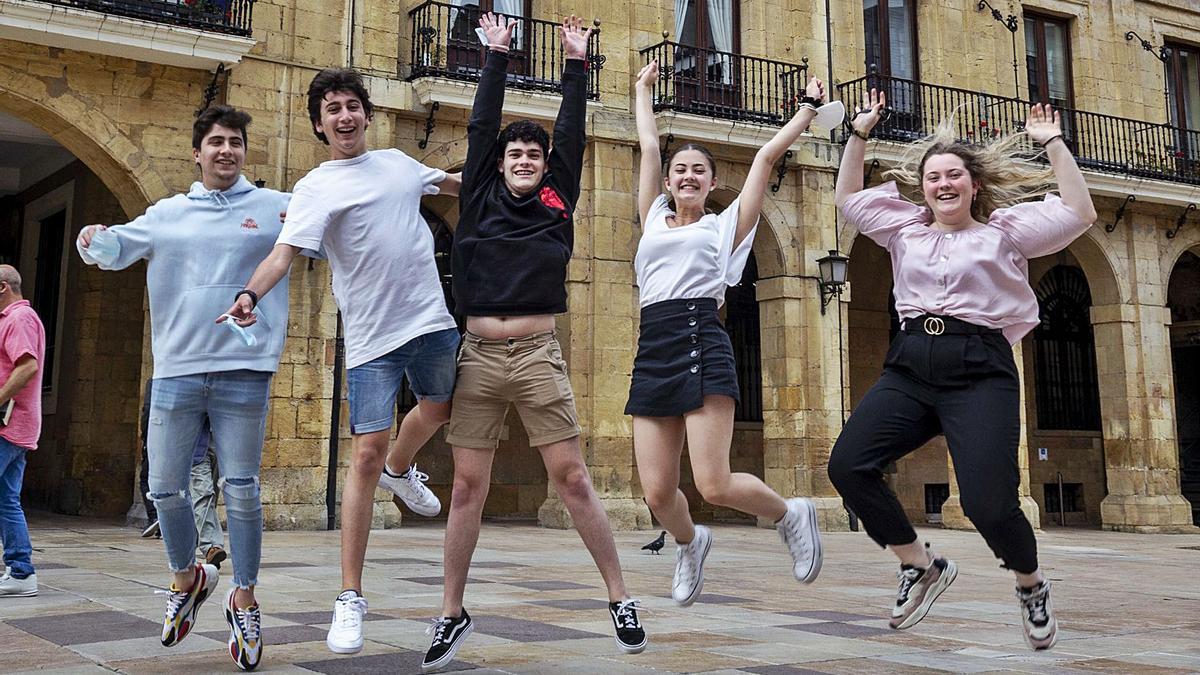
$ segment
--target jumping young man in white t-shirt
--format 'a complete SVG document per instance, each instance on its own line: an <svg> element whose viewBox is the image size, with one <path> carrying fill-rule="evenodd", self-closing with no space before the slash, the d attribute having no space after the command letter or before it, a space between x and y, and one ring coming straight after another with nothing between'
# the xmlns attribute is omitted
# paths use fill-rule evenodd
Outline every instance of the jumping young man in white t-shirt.
<svg viewBox="0 0 1200 675"><path fill-rule="evenodd" d="M308 108L315 135L329 146L330 158L296 183L284 227L271 254L260 264L228 312L243 326L255 322L254 306L286 273L294 257L304 248L326 252L333 274L333 290L344 323L353 455L342 498L342 591L337 598L326 645L336 653L357 653L363 646L362 624L368 604L362 593L362 572L377 484L396 492L415 513L435 516L442 506L412 462L417 451L449 418L460 335L445 303L435 263L432 234L419 212L421 196L439 194L457 196L461 175L427 167L396 149L367 151L366 132L374 110L360 75L349 69L324 69L313 79L308 91ZM396 400L405 373L419 404L402 419L395 443L388 447Z"/></svg>

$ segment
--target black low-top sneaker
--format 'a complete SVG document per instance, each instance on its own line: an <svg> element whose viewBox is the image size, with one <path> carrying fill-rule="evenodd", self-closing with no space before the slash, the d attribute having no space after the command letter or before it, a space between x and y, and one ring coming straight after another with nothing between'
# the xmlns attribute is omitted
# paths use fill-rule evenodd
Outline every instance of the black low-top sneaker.
<svg viewBox="0 0 1200 675"><path fill-rule="evenodd" d="M629 654L635 654L644 651L648 643L645 632L640 623L636 609L640 605L640 601L633 599L609 603L609 611L616 630L615 640L619 649L623 652Z"/></svg>
<svg viewBox="0 0 1200 675"><path fill-rule="evenodd" d="M473 622L464 607L460 617L442 617L433 620L432 625L427 628L426 633L433 635L430 647L426 654L421 667L423 673L433 672L445 666L452 660L463 643L473 630Z"/></svg>

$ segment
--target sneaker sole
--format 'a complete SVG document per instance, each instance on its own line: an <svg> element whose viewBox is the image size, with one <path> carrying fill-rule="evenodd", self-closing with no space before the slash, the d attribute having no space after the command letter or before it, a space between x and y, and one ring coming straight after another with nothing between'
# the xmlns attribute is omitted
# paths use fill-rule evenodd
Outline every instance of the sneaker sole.
<svg viewBox="0 0 1200 675"><path fill-rule="evenodd" d="M160 524L156 521L143 530L141 534L141 538L148 538L157 537L160 532Z"/></svg>
<svg viewBox="0 0 1200 675"><path fill-rule="evenodd" d="M1049 639L1049 642L1039 646L1029 634L1027 631L1024 635L1025 640L1028 646L1035 651L1043 651L1051 649L1057 643L1057 626L1055 622L1055 630Z"/></svg>
<svg viewBox="0 0 1200 675"><path fill-rule="evenodd" d="M402 501L409 510L418 515L425 517L434 517L440 514L441 510L441 504L439 503L436 509L419 508L400 497Z"/></svg>
<svg viewBox="0 0 1200 675"><path fill-rule="evenodd" d="M643 652L648 644L648 638L644 639L639 645L628 645L620 641L619 638L614 638L619 650L626 654L637 654Z"/></svg>
<svg viewBox="0 0 1200 675"><path fill-rule="evenodd" d="M30 591L14 592L10 592L0 593L0 598L11 597L32 597L38 595L39 590L35 590Z"/></svg>
<svg viewBox="0 0 1200 675"><path fill-rule="evenodd" d="M817 523L817 512L813 503L809 500L805 500L804 505L808 512L808 523L811 537L814 544L814 553L813 564L807 575L795 577L803 583L809 584L816 580L822 568L823 552L819 529Z"/></svg>
<svg viewBox="0 0 1200 675"><path fill-rule="evenodd" d="M459 649L473 631L474 627L473 622L459 634L458 638L447 653L433 662L427 663L422 663L421 668L422 673L434 672L440 669L449 663L456 655Z"/></svg>
<svg viewBox="0 0 1200 675"><path fill-rule="evenodd" d="M339 654L354 654L360 652L363 648L363 641L361 641L355 646L336 645L327 638L326 644L328 649L333 652Z"/></svg>
<svg viewBox="0 0 1200 675"><path fill-rule="evenodd" d="M699 580L695 588L689 596L682 602L676 601L677 606L687 607L693 604L698 598L701 593L704 583L704 576L703 571L707 556L711 548L712 538L710 533L705 546L698 569Z"/></svg>
<svg viewBox="0 0 1200 675"><path fill-rule="evenodd" d="M955 580L957 573L957 565L952 561L947 561L947 565L936 585L930 588L924 600L913 613L894 629L903 630L911 627L923 620L936 600Z"/></svg>

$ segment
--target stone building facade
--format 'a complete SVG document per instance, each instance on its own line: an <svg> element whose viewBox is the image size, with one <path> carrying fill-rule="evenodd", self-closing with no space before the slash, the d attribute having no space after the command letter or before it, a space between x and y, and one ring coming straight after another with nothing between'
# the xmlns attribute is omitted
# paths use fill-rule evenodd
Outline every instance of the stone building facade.
<svg viewBox="0 0 1200 675"><path fill-rule="evenodd" d="M135 502L141 392L151 369L143 267L108 274L83 266L71 250L74 233L84 224L123 222L196 179L189 146L191 118L208 94L252 113L246 175L285 190L328 155L308 123L303 92L319 68L350 65L366 73L377 111L368 135L372 147L397 147L428 164L454 170L465 160L465 128L479 67L479 47L469 29L479 6L524 15L505 113L551 123L558 107L553 20L573 12L599 21L590 67L589 139L568 284L570 309L558 322L584 432L583 447L597 489L616 528L649 528L632 451L630 418L623 414L638 328L633 264L639 231L634 193L638 160L631 105L633 77L650 57L670 66L659 86L657 112L664 147L688 141L705 142L717 157L716 209L734 200L754 153L777 129L806 73L823 77L850 107L866 86L890 92L894 111L868 150L872 183L937 120L957 110L962 137L973 140L1014 127L1021 101L1044 98L1069 111L1068 126L1101 215L1095 226L1062 254L1030 262L1031 281L1043 303L1044 324L1018 346L1025 394L1022 464L1025 509L1036 522L1148 531L1188 531L1200 495L1200 217L1188 209L1200 180L1200 81L1192 68L1200 49L1200 10L1154 0L1032 0L999 6L1000 22L973 1L924 3L913 0L488 0L319 2L315 0L130 1L155 12L46 0L0 0L0 155L0 258L18 265L53 331L54 367L44 438L27 471L27 500L66 513L116 516ZM842 132L804 136L783 162L765 202L750 273L729 295L725 316L738 353L743 389L732 456L735 468L759 474L780 493L817 498L824 528L845 529L852 524L824 470L844 418L877 376L893 327L888 257L838 216L832 202ZM335 377L338 322L326 264L295 265L287 345L274 383L263 464L263 500L269 528L325 528L340 480L350 451L344 388ZM510 413L485 514L570 526L517 417ZM914 519L965 528L951 466L940 438L896 465L888 477ZM449 499L451 456L439 434L417 458L435 491ZM850 282L838 296L823 295L816 261L832 249L850 255ZM424 212L442 248L458 212L454 199L432 197ZM395 527L401 513L379 495L375 524ZM691 499L703 519L739 518Z"/></svg>

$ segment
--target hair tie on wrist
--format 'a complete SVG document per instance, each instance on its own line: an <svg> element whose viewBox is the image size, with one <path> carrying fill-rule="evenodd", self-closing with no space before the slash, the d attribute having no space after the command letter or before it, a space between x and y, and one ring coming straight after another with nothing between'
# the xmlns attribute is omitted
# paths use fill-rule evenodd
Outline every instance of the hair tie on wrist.
<svg viewBox="0 0 1200 675"><path fill-rule="evenodd" d="M259 300L258 295L253 291L248 289L244 289L235 294L235 303L239 300L242 295L248 295L252 302L252 310L257 306Z"/></svg>
<svg viewBox="0 0 1200 675"><path fill-rule="evenodd" d="M869 141L869 134L861 131L855 128L852 128L851 132L853 135L858 137L865 141Z"/></svg>
<svg viewBox="0 0 1200 675"><path fill-rule="evenodd" d="M1038 143L1039 146L1043 148L1047 147L1049 144L1055 140L1059 140L1066 144L1065 137L1061 133L1054 136L1042 143Z"/></svg>

